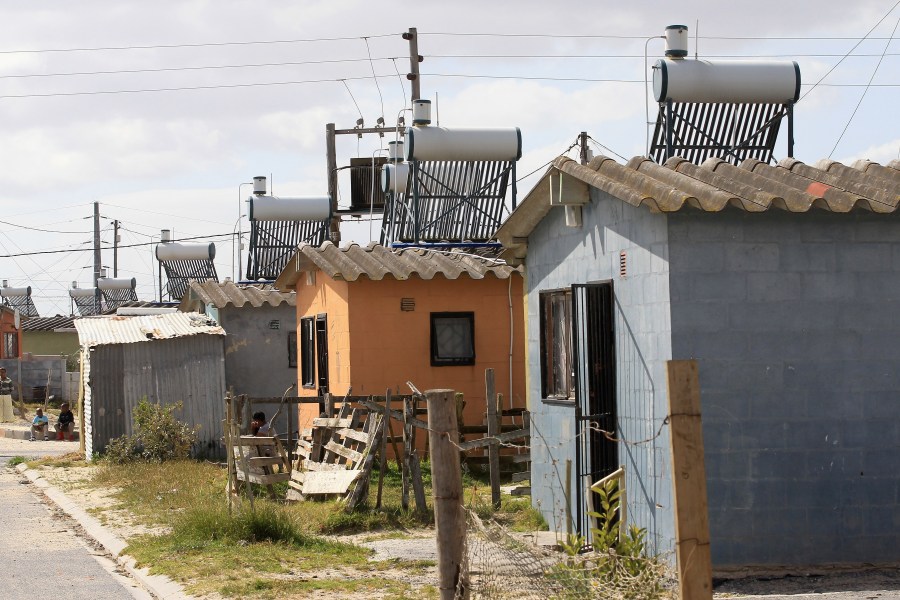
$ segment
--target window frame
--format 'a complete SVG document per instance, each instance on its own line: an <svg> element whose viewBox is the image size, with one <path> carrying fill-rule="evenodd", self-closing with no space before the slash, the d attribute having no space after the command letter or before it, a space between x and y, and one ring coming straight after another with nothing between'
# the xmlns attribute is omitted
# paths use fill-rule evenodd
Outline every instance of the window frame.
<svg viewBox="0 0 900 600"><path fill-rule="evenodd" d="M300 319L300 325L298 335L299 339L299 362L301 386L305 389L316 389L316 376L315 369L316 365L315 324L315 317L304 317Z"/></svg>
<svg viewBox="0 0 900 600"><path fill-rule="evenodd" d="M3 354L2 358L17 358L19 355L19 337L18 332L12 331L14 332L3 332L3 341L2 339L3 347Z"/></svg>
<svg viewBox="0 0 900 600"><path fill-rule="evenodd" d="M322 313L315 316L315 336L316 358L316 382L319 394L322 395L329 392L329 373L327 327L327 314Z"/></svg>
<svg viewBox="0 0 900 600"><path fill-rule="evenodd" d="M430 352L431 366L437 367L454 366L471 366L476 364L475 319L475 313L471 311L456 311L452 312L434 312L430 313ZM467 319L469 328L469 340L471 344L471 352L469 356L444 357L438 356L437 330L440 319Z"/></svg>
<svg viewBox="0 0 900 600"><path fill-rule="evenodd" d="M572 293L571 288L540 291L539 296L541 376L541 395L545 402L569 405L574 405L576 400L575 388L573 340ZM561 345L555 345L559 334L565 335ZM561 368L564 373L563 377L565 381L558 381ZM554 333L554 322L559 324L558 331ZM557 349L562 352L562 356L557 356ZM557 314L562 309L562 315ZM559 361L563 364L558 366Z"/></svg>

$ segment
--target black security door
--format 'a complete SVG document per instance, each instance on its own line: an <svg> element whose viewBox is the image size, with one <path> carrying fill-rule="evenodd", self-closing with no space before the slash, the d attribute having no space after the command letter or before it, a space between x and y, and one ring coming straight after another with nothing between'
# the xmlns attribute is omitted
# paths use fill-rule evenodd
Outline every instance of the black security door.
<svg viewBox="0 0 900 600"><path fill-rule="evenodd" d="M586 494L590 485L618 469L617 443L611 438L615 438L617 420L616 405L615 346L613 307L613 289L611 283L572 285L573 340L576 399L576 466L574 519L579 533L586 536L590 535L590 522L586 507Z"/></svg>

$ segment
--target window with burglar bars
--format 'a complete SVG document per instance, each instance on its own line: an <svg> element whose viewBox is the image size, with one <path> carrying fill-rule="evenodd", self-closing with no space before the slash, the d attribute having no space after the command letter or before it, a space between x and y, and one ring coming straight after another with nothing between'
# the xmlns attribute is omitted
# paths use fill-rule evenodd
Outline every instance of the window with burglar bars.
<svg viewBox="0 0 900 600"><path fill-rule="evenodd" d="M470 365L475 364L474 332L474 312L448 312L444 313L431 313L431 366L447 366Z"/></svg>
<svg viewBox="0 0 900 600"><path fill-rule="evenodd" d="M304 388L314 389L316 385L315 372L315 320L312 316L300 319L300 355L301 383Z"/></svg>
<svg viewBox="0 0 900 600"><path fill-rule="evenodd" d="M572 299L571 290L559 290L540 293L541 371L542 397L546 399L573 400L575 396L572 360L572 318L571 311Z"/></svg>
<svg viewBox="0 0 900 600"><path fill-rule="evenodd" d="M13 358L18 357L18 335L15 333L3 333L3 358Z"/></svg>

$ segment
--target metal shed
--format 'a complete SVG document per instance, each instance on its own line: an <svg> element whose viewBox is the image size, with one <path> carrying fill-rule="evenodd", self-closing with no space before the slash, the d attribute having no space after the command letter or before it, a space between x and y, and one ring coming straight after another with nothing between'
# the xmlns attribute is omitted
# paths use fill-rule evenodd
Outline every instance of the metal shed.
<svg viewBox="0 0 900 600"><path fill-rule="evenodd" d="M174 313L132 316L114 315L82 318L76 321L83 362L85 455L88 459L96 452L102 452L111 439L132 432L132 411L142 398L166 405L181 401L184 407L179 418L192 426L199 426L198 441L194 451L197 456L217 456L223 453L221 442L225 387L224 364L224 330L211 319L199 313Z"/></svg>

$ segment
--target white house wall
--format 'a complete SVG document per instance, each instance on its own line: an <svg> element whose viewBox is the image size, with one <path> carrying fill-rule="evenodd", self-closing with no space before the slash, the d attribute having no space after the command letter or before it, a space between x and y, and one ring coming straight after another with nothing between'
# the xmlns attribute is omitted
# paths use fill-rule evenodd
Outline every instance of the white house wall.
<svg viewBox="0 0 900 600"><path fill-rule="evenodd" d="M668 428L661 426L667 414L665 362L673 357L671 352L667 231L665 216L631 206L591 188L591 203L582 208L583 225L578 228L566 228L564 208L554 207L529 237L526 270L528 323L527 332L529 374L528 381L529 406L532 413L532 496L534 505L541 510L553 530L566 532L564 488L566 460L575 465L575 407L550 404L541 399L540 362L539 292L567 288L576 283L612 282L615 304L617 404L618 414L619 462L625 466L628 492L628 521L647 529L652 551L669 554L674 548ZM626 274L620 277L620 254L625 251Z"/></svg>

